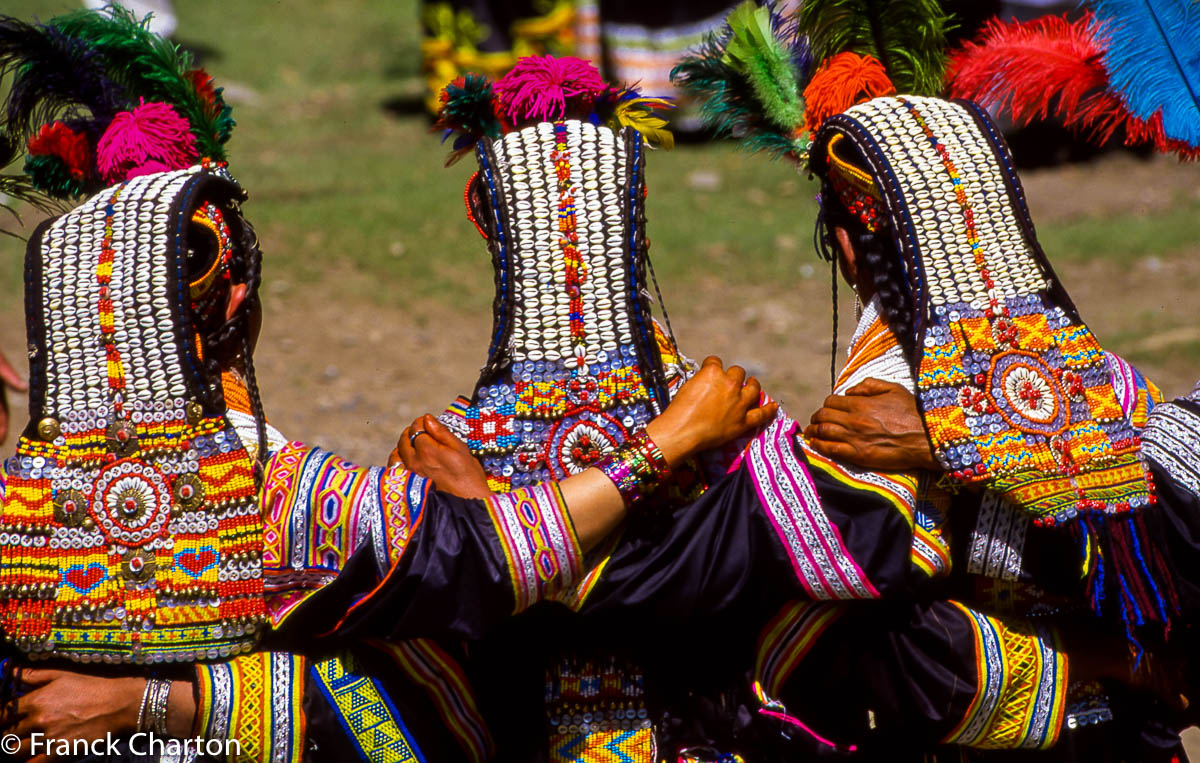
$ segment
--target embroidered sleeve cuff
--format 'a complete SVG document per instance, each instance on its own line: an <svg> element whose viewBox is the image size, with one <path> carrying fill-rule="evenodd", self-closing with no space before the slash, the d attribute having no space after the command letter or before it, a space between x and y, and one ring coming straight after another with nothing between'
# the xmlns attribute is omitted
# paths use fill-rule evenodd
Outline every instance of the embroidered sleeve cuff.
<svg viewBox="0 0 1200 763"><path fill-rule="evenodd" d="M1155 407L1142 434L1143 456L1159 465L1172 479L1189 492L1200 493L1200 418L1189 407L1176 403L1164 403Z"/></svg>
<svg viewBox="0 0 1200 763"><path fill-rule="evenodd" d="M1037 632L1025 622L1011 625L956 604L969 620L974 637L978 677L976 694L963 720L943 742L987 749L1047 749L1056 742L1062 725L1067 687L1067 659L1065 653L1057 648L1051 635Z"/></svg>
<svg viewBox="0 0 1200 763"><path fill-rule="evenodd" d="M573 585L582 573L582 555L572 522L557 484L550 482L504 494L495 494L487 500L488 509L506 559L515 599L514 613L522 611L537 602Z"/></svg>
<svg viewBox="0 0 1200 763"><path fill-rule="evenodd" d="M298 763L302 758L305 721L302 708L305 674L303 657L285 653L257 652L237 657L223 663L197 666L198 699L197 732L202 738L238 740L231 758L235 763L269 761L276 763Z"/></svg>
<svg viewBox="0 0 1200 763"><path fill-rule="evenodd" d="M748 469L761 505L791 561L798 580L812 598L820 600L878 598L878 593L845 546L840 533L822 507L820 497L807 468L795 452L795 434L799 425L791 418L780 416L749 444L743 464Z"/></svg>

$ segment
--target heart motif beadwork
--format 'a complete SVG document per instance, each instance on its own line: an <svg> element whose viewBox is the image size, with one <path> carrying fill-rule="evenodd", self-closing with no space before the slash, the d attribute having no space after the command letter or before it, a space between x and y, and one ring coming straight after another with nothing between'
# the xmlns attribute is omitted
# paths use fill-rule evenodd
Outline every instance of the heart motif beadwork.
<svg viewBox="0 0 1200 763"><path fill-rule="evenodd" d="M108 576L105 566L98 563L87 565L76 565L63 570L62 577L62 582L80 594L87 594L101 584Z"/></svg>
<svg viewBox="0 0 1200 763"><path fill-rule="evenodd" d="M181 569L194 579L200 577L203 573L217 565L219 555L209 546L204 546L198 549L180 552L174 556L176 567Z"/></svg>

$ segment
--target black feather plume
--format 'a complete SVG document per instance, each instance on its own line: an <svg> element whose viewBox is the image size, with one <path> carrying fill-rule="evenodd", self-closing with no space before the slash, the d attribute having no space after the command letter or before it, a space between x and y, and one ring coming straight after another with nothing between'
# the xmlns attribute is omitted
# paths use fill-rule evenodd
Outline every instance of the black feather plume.
<svg viewBox="0 0 1200 763"><path fill-rule="evenodd" d="M106 74L104 59L84 41L68 36L50 25L26 23L10 17L0 17L0 75L11 76L11 86L3 104L5 127L12 150L8 153L23 151L25 139L40 125L59 119L67 119L82 128L90 123L108 123L124 104L123 88ZM17 157L11 155L0 157L0 164L7 164Z"/></svg>

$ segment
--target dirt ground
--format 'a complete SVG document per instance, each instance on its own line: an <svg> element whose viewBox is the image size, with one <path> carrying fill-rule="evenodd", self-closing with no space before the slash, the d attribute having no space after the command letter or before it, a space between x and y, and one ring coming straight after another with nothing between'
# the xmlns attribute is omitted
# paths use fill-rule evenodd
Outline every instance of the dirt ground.
<svg viewBox="0 0 1200 763"><path fill-rule="evenodd" d="M491 314L486 305L467 310L441 301L412 301L401 292L392 305L324 299L318 284L277 289L265 284L266 321L257 356L258 374L269 417L288 437L321 444L361 463L382 462L402 428L425 411L440 411L456 394L468 394L485 357ZM828 389L831 332L829 275L814 259L811 274L793 283L763 283L751 289L728 290L720 273L691 274L686 285L663 284L664 295L681 348L697 358L710 353L747 366L797 417L816 407ZM1200 375L1195 289L1200 278L1200 238L1183 250L1127 263L1103 258L1060 266L1059 271L1085 317L1106 346L1132 357L1170 395L1186 391ZM1169 208L1183 193L1200 197L1196 168L1164 160L1146 161L1116 154L1089 164L1026 172L1025 181L1035 221L1041 224ZM18 304L0 306L0 344L12 358L22 344L22 323ZM853 312L843 288L841 352L852 328ZM11 399L16 417L23 419L24 399ZM1137 189L1135 206L1130 204L1130 189ZM667 222L651 220L651 230Z"/></svg>

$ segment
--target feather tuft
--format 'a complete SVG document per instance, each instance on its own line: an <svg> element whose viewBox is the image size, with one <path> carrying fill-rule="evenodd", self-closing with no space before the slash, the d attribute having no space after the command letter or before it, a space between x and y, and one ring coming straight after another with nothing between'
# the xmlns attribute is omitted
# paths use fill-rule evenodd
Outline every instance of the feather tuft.
<svg viewBox="0 0 1200 763"><path fill-rule="evenodd" d="M188 168L199 159L195 140L186 121L168 104L144 101L132 110L118 114L101 137L97 149L98 168L104 181L112 183L155 172Z"/></svg>
<svg viewBox="0 0 1200 763"><path fill-rule="evenodd" d="M792 129L803 121L804 105L800 96L797 73L793 66L792 52L776 35L770 8L757 6L752 2L743 2L728 15L723 61L744 77L764 111L766 118L775 126L785 129Z"/></svg>
<svg viewBox="0 0 1200 763"><path fill-rule="evenodd" d="M45 24L29 24L10 17L0 17L0 78L10 77L10 86L3 103L4 130L13 138L0 160L0 164L8 164L37 128L58 118L66 118L78 123L86 121L105 123L122 108L125 100L123 89L107 75L102 57L85 43Z"/></svg>
<svg viewBox="0 0 1200 763"><path fill-rule="evenodd" d="M1007 112L1017 125L1052 116L1062 121L1064 125L1102 144L1120 130L1127 144L1151 143L1159 152L1176 154L1185 161L1200 158L1200 146L1167 134L1161 108L1156 108L1147 119L1130 112L1123 93L1114 91L1104 62L1113 38L1122 29L1098 23L1094 15L1088 14L1073 22L1061 17L1048 17L1024 23L989 23L978 40L966 44L951 56L947 72L947 86L950 97L971 99L1000 112ZM1158 103L1148 90L1144 95L1147 103Z"/></svg>
<svg viewBox="0 0 1200 763"><path fill-rule="evenodd" d="M435 129L448 130L454 133L461 133L479 138L484 136L493 138L500 137L501 126L496 114L497 106L492 84L485 76L469 73L447 84L440 95L441 108L438 113Z"/></svg>
<svg viewBox="0 0 1200 763"><path fill-rule="evenodd" d="M876 97L894 94L896 90L882 64L871 56L861 56L849 51L838 54L822 63L804 91L804 99L807 111L805 129L811 133L815 132L824 120L842 112L856 104Z"/></svg>
<svg viewBox="0 0 1200 763"><path fill-rule="evenodd" d="M1200 4L1192 0L1091 0L1097 23L1110 41L1103 61L1113 87L1133 116L1147 123L1160 113L1163 134L1167 140L1181 141L1192 146L1200 146Z"/></svg>
<svg viewBox="0 0 1200 763"><path fill-rule="evenodd" d="M803 103L800 98L801 86L811 65L807 42L797 31L769 6L758 8L752 0L746 0L732 12L724 30L719 34L710 35L703 45L681 60L672 71L672 81L684 92L696 98L706 125L719 136L739 138L745 149L801 159L807 150L808 140L803 130ZM727 47L734 39L734 54L727 54ZM780 65L786 59L787 67Z"/></svg>
<svg viewBox="0 0 1200 763"><path fill-rule="evenodd" d="M77 132L61 121L56 121L42 126L38 134L28 139L27 148L30 157L56 157L61 161L65 170L80 185L91 173L92 161L90 145L86 135Z"/></svg>
<svg viewBox="0 0 1200 763"><path fill-rule="evenodd" d="M534 121L551 121L567 117L569 104L576 99L587 100L587 111L591 111L591 100L608 88L597 69L589 62L575 57L558 57L546 55L525 57L519 60L511 71L495 83L495 91L500 101L502 111L513 124Z"/></svg>
<svg viewBox="0 0 1200 763"><path fill-rule="evenodd" d="M947 88L953 97L971 99L989 108L1008 111L1015 123L1022 124L1056 113L1066 122L1077 122L1086 99L1105 87L1109 81L1101 63L1104 47L1089 13L1074 23L1061 16L1048 16L1026 22L1003 23L994 19L984 26L977 40L965 44L951 55L947 69Z"/></svg>
<svg viewBox="0 0 1200 763"><path fill-rule="evenodd" d="M618 91L614 91L615 102L612 108L613 118L619 126L632 128L641 134L651 146L669 150L674 148L674 136L668 128L668 120L658 113L675 108L674 102L667 98L644 97L631 88Z"/></svg>
<svg viewBox="0 0 1200 763"><path fill-rule="evenodd" d="M197 79L203 84L203 75L193 75L192 57L169 41L153 33L129 11L115 5L103 13L80 11L55 18L48 24L66 35L82 41L103 58L107 73L130 95L123 107L127 109L133 106L132 97L169 104L189 124L200 155L219 161L227 159L223 145L228 139L233 125L231 112L222 99L220 90L209 87L197 88Z"/></svg>

